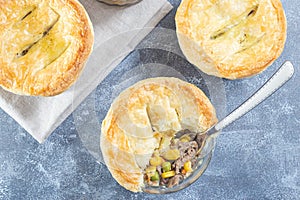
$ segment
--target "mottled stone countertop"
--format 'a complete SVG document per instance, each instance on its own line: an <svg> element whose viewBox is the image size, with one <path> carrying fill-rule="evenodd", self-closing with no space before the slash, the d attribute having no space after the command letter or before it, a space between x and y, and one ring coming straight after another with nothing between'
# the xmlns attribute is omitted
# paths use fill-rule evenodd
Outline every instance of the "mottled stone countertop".
<svg viewBox="0 0 300 200"><path fill-rule="evenodd" d="M281 56L265 71L261 74L247 79L231 81L227 80L221 80L226 96L223 107L225 113L229 112L241 103L269 78L285 60L291 60L295 67L295 76L286 85L267 100L245 116L226 128L217 139L217 143L211 163L203 175L191 186L181 191L166 195L135 194L125 190L117 184L108 171L105 165L97 163L84 144L76 127L74 115L69 116L55 131L44 144L39 144L10 117L0 108L0 199L156 199L296 199L300 199L300 78L300 11L300 1L294 0L282 0L288 23L288 32L286 46ZM190 69L185 75L189 81L197 80L197 73L193 73L194 67L171 53L163 54L160 49L134 52L123 61L97 88L94 93L96 100L105 102L105 97L110 93L107 89L124 70L128 70L129 63L137 63L144 59L144 62L166 63L170 66L179 64ZM180 0L170 0L174 8L160 23L158 27L175 30L174 16ZM102 106L109 106L111 97L102 105L95 106L96 110ZM99 118L103 117L103 113L98 111Z"/></svg>

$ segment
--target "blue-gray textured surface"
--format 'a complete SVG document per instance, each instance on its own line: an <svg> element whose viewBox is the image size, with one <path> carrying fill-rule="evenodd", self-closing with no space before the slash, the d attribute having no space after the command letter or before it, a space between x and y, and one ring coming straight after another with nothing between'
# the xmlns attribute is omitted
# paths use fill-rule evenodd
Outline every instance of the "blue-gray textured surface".
<svg viewBox="0 0 300 200"><path fill-rule="evenodd" d="M0 199L152 199L300 199L300 73L299 69L300 39L300 1L294 0L282 0L285 9L288 23L288 33L286 45L283 54L265 71L260 75L247 79L231 81L224 80L227 99L226 103L227 111L231 111L248 96L252 94L280 65L283 61L288 59L292 61L296 69L294 78L274 95L251 112L225 129L219 137L212 161L203 176L191 186L179 192L161 196L145 194L135 194L125 190L115 182L104 165L96 163L94 159L83 146L75 127L72 115L52 134L44 144L39 144L27 133L9 116L0 108ZM159 27L175 29L174 16L180 0L169 0L175 8L160 22ZM124 63L133 62L129 57ZM118 68L125 67L121 64ZM158 55L156 59L162 59Z"/></svg>

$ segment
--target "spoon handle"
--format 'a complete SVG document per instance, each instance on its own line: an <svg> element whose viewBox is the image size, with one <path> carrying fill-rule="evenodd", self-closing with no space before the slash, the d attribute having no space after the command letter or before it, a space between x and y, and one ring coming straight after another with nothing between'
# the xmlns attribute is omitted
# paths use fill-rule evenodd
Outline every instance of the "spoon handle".
<svg viewBox="0 0 300 200"><path fill-rule="evenodd" d="M291 62L290 61L286 61L278 70L261 88L242 104L227 116L208 130L207 135L211 135L221 130L248 112L259 104L271 95L282 86L293 76L294 72L294 68Z"/></svg>

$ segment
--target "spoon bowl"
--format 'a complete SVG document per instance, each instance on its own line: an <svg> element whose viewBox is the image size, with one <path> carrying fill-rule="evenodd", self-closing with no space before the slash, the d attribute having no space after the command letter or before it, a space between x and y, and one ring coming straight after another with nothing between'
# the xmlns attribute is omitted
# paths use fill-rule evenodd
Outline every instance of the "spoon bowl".
<svg viewBox="0 0 300 200"><path fill-rule="evenodd" d="M216 142L216 138L214 137L210 137L208 138L207 138L205 143L199 156L197 160L198 161L196 166L194 166L194 170L191 175L184 179L183 179L181 183L175 186L170 188L163 186L150 186L146 185L143 189L143 193L144 192L152 194L165 194L169 193L176 192L185 188L186 188L196 181L205 171L209 165L210 161L211 161Z"/></svg>

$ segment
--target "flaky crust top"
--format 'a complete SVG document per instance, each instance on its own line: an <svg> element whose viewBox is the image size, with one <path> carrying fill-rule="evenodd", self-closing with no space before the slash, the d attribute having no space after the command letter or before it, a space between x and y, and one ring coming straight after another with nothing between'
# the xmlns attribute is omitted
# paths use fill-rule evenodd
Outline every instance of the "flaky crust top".
<svg viewBox="0 0 300 200"><path fill-rule="evenodd" d="M176 78L169 78L161 77L148 79L139 82L124 91L115 99L102 123L101 140L101 149L106 164L112 175L123 187L134 192L141 191L143 184L143 170L149 162L150 157L153 153L154 149L159 147L160 137L161 134L174 134L178 131L184 129L188 129L192 131L203 131L213 125L217 120L214 108L206 96L200 89L193 85Z"/></svg>
<svg viewBox="0 0 300 200"><path fill-rule="evenodd" d="M61 93L70 87L77 79L84 66L86 61L92 50L94 39L92 24L84 8L77 0L26 0L18 1L14 0L8 1L4 0L0 0L0 85L5 89L14 93L25 95L44 96L52 96Z"/></svg>
<svg viewBox="0 0 300 200"><path fill-rule="evenodd" d="M274 61L282 53L286 38L286 18L280 0L187 0L183 0L176 13L176 18L177 34L181 48L187 59L208 74L231 79L241 78L254 75L262 71Z"/></svg>

